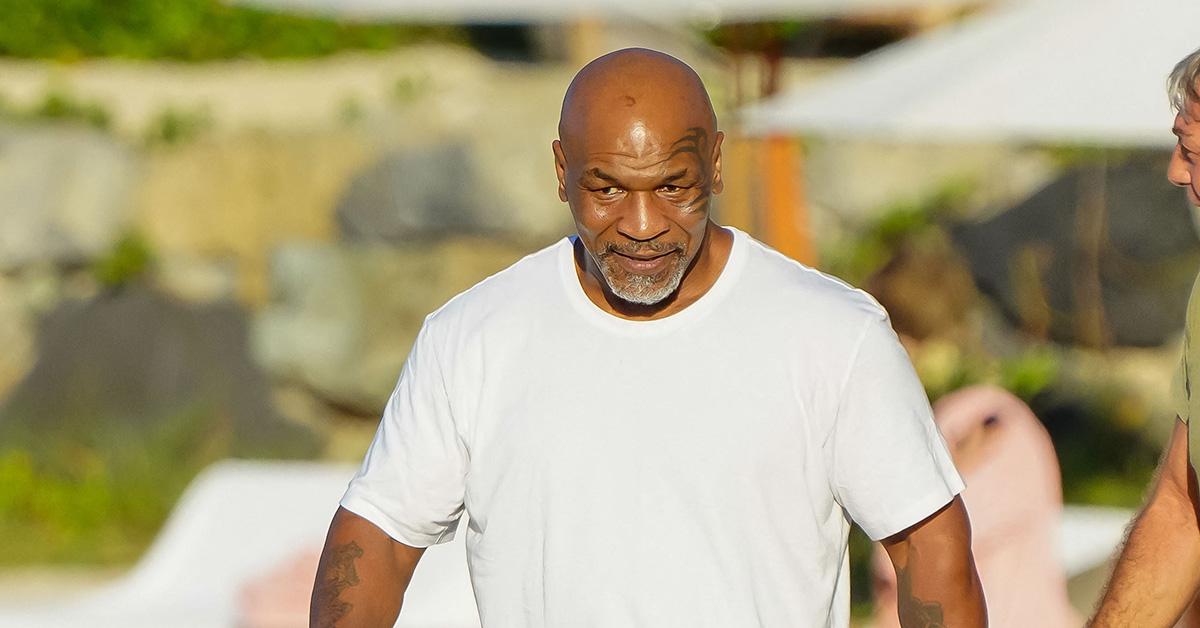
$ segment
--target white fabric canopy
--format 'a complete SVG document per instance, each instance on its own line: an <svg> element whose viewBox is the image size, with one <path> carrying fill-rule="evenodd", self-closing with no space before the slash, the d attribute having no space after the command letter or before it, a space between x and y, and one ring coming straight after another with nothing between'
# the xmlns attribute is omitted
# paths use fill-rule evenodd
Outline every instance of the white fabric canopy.
<svg viewBox="0 0 1200 628"><path fill-rule="evenodd" d="M349 18L428 22L550 22L586 18L622 18L635 17L653 20L698 20L702 21L782 19L810 16L827 16L933 7L955 7L978 4L980 0L639 0L240 0L241 3L284 10L334 14Z"/></svg>
<svg viewBox="0 0 1200 628"><path fill-rule="evenodd" d="M1195 0L1033 0L1013 4L877 51L824 81L773 98L741 111L748 133L863 135L889 139L948 141L1012 141L1139 146L1169 146L1175 141L1170 132L1173 117L1165 91L1166 78L1175 63L1200 45L1200 3Z"/></svg>

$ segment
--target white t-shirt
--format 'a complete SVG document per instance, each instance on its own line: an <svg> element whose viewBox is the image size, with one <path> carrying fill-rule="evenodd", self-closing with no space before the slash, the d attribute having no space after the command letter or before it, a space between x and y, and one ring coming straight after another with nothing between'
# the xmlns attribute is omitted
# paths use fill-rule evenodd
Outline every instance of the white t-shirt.
<svg viewBox="0 0 1200 628"><path fill-rule="evenodd" d="M466 507L468 562L484 627L804 627L849 625L847 537L850 518L877 540L921 521L964 488L931 417L930 406L883 309L868 295L785 257L736 230L729 261L712 288L688 308L660 320L633 322L607 314L587 298L576 275L570 238L534 253L451 300L425 320L364 462L340 503L406 545L421 547L450 540Z"/></svg>

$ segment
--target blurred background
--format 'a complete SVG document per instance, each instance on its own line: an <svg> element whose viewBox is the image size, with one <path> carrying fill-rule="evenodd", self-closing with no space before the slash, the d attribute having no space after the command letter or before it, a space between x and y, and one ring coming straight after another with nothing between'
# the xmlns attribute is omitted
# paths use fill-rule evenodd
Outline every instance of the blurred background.
<svg viewBox="0 0 1200 628"><path fill-rule="evenodd" d="M1000 386L1027 403L1053 440L1067 504L1137 507L1173 422L1168 386L1179 357L1186 300L1200 260L1193 210L1163 176L1173 141L1164 81L1173 64L1200 44L1197 8L1181 0L992 0L665 0L661 2L516 0L264 0L234 4L217 0L0 0L0 603L58 598L117 581L141 558L196 475L220 459L298 460L353 464L360 461L423 316L472 284L571 231L568 209L557 200L551 150L562 93L576 69L599 54L634 44L670 52L694 66L705 79L726 133L725 180L715 215L798 259L871 291L889 310L932 400L976 383ZM872 612L869 542L854 533L854 616L866 626ZM1071 602L1086 613L1106 572L1102 561L1069 574Z"/></svg>

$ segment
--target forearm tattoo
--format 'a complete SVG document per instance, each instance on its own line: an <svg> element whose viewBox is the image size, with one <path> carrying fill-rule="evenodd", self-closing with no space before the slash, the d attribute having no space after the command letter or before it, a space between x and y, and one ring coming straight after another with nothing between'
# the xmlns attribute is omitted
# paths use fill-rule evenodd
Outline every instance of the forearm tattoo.
<svg viewBox="0 0 1200 628"><path fill-rule="evenodd" d="M363 555L363 550L353 541L347 544L337 546L330 549L328 560L322 571L322 576L315 585L314 600L316 608L314 625L320 628L335 628L338 621L345 617L353 608L352 604L339 598L342 592L359 584L360 580L353 562Z"/></svg>
<svg viewBox="0 0 1200 628"><path fill-rule="evenodd" d="M926 602L915 597L912 592L911 578L907 568L902 569L898 568L896 572L897 580L897 607L900 623L903 628L945 628L943 608L941 604L936 602Z"/></svg>

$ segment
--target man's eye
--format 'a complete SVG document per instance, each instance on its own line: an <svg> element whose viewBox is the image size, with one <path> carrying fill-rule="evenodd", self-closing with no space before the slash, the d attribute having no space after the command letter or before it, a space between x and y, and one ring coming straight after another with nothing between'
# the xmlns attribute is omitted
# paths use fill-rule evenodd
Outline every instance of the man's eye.
<svg viewBox="0 0 1200 628"><path fill-rule="evenodd" d="M673 185L664 185L659 188L662 192L670 194L678 192L683 189L681 187Z"/></svg>
<svg viewBox="0 0 1200 628"><path fill-rule="evenodd" d="M601 188L596 191L602 195L610 196L619 193L619 188L612 186Z"/></svg>

